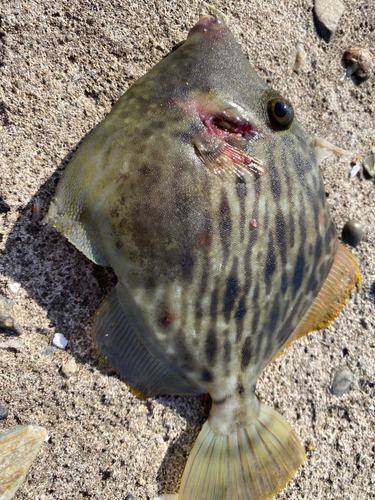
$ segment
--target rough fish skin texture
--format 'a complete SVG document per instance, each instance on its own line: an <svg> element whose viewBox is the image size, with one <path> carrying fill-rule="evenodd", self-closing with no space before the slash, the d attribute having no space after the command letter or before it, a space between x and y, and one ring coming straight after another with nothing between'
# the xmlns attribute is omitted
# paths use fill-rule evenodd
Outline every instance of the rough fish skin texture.
<svg viewBox="0 0 375 500"><path fill-rule="evenodd" d="M337 313L360 275L353 257L338 244L336 231L330 215L318 163L319 143L294 119L289 103L257 76L220 15L207 14L191 29L187 41L140 79L124 94L109 114L86 139L64 172L45 221L57 228L92 261L113 267L120 283L97 310L92 333L101 352L138 395L210 393L213 403L211 413L188 460L179 495L179 500L238 499L268 499L287 483L304 458L303 448L293 430L278 413L259 404L255 396L256 379L262 370L287 344L310 331L325 326ZM338 276L333 288L331 274Z"/></svg>

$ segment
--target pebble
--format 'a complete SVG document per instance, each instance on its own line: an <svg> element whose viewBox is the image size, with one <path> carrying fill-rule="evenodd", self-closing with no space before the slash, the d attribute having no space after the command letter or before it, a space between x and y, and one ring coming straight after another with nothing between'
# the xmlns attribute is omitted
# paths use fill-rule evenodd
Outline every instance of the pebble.
<svg viewBox="0 0 375 500"><path fill-rule="evenodd" d="M0 420L5 420L8 416L9 413L8 408L7 408L0 404Z"/></svg>
<svg viewBox="0 0 375 500"><path fill-rule="evenodd" d="M351 178L355 177L358 173L360 171L361 167L359 164L355 164L351 170L349 176Z"/></svg>
<svg viewBox="0 0 375 500"><path fill-rule="evenodd" d="M0 326L3 327L12 327L14 323L13 310L14 302L11 300L7 299L2 295L0 293Z"/></svg>
<svg viewBox="0 0 375 500"><path fill-rule="evenodd" d="M125 500L134 500L134 497L131 495L127 495L125 498Z"/></svg>
<svg viewBox="0 0 375 500"><path fill-rule="evenodd" d="M14 317L13 310L14 302L8 299L0 294L0 327L4 327L11 328L17 332L15 333L21 334L22 330L20 326Z"/></svg>
<svg viewBox="0 0 375 500"><path fill-rule="evenodd" d="M375 155L372 153L365 158L363 162L363 167L366 172L371 178L375 177Z"/></svg>
<svg viewBox="0 0 375 500"><path fill-rule="evenodd" d="M331 387L331 392L335 397L340 397L349 391L352 384L353 378L354 376L350 369L346 366L342 366L335 373Z"/></svg>
<svg viewBox="0 0 375 500"><path fill-rule="evenodd" d="M53 346L48 346L48 347L44 349L41 353L41 355L48 355L56 353L54 352L59 352L59 349L57 347Z"/></svg>
<svg viewBox="0 0 375 500"><path fill-rule="evenodd" d="M66 345L67 345L68 341L63 334L59 333L56 333L54 336L53 341L53 345L61 349L65 349Z"/></svg>
<svg viewBox="0 0 375 500"><path fill-rule="evenodd" d="M364 230L362 225L357 221L353 219L347 221L343 228L342 233L342 237L344 242L354 247L356 247L362 241L364 234Z"/></svg>
<svg viewBox="0 0 375 500"><path fill-rule="evenodd" d="M21 285L21 284L16 282L9 285L9 287L10 291L15 294L17 294L20 289Z"/></svg>
<svg viewBox="0 0 375 500"><path fill-rule="evenodd" d="M6 431L0 434L0 500L11 500L23 481L32 463L36 457L47 434L47 430L42 427L34 425L27 425L23 426L17 426Z"/></svg>
<svg viewBox="0 0 375 500"><path fill-rule="evenodd" d="M328 43L330 39L335 32L342 16L344 12L345 8L344 4L339 0L315 0L314 6L315 20L315 24L319 35Z"/></svg>
<svg viewBox="0 0 375 500"><path fill-rule="evenodd" d="M0 214L8 213L11 210L9 205L4 201L2 197L0 197Z"/></svg>
<svg viewBox="0 0 375 500"><path fill-rule="evenodd" d="M160 497L157 497L153 500L178 500L178 494L165 494Z"/></svg>
<svg viewBox="0 0 375 500"><path fill-rule="evenodd" d="M78 366L73 357L71 357L68 361L63 364L61 368L61 372L68 378L75 374L78 370Z"/></svg>
<svg viewBox="0 0 375 500"><path fill-rule="evenodd" d="M4 341L0 343L0 349L9 351L10 352L18 353L22 351L23 345L22 341L17 338L11 337L9 338L5 338L5 340Z"/></svg>
<svg viewBox="0 0 375 500"><path fill-rule="evenodd" d="M306 58L306 53L304 49L304 45L303 42L298 41L296 47L296 54L295 61L293 69L293 71L297 73L297 74L300 73L301 69L305 66L307 57Z"/></svg>

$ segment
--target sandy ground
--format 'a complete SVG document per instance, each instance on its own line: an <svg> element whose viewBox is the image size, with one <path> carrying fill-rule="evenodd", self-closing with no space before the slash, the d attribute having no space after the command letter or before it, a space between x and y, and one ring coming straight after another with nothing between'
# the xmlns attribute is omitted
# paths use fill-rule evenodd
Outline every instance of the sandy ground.
<svg viewBox="0 0 375 500"><path fill-rule="evenodd" d="M140 402L99 358L90 338L90 321L97 306L113 286L116 278L110 270L92 264L53 229L31 221L32 207L38 199L44 216L60 175L81 139L102 119L128 87L187 36L188 31L198 19L198 2L166 1L50 0L2 1L0 11L0 194L12 210L0 216L0 293L15 301L15 315L24 332L18 337L9 331L0 332L0 403L9 408L9 417L0 423L0 431L22 424L34 423L47 428L50 439L43 447L15 498L36 500L123 499L130 493L137 499L151 499L158 494L176 492L185 462L209 409L207 397L159 397ZM347 175L354 163L349 158L327 160L322 167L329 204L339 233L348 218L357 218L366 230L364 241L355 250L362 273L362 290L351 298L336 321L327 329L300 340L262 374L257 389L260 400L278 409L296 430L307 450L307 459L290 484L277 495L277 499L367 500L375 497L375 334L375 222L375 185L361 173L352 179ZM228 15L234 35L261 77L293 102L297 117L309 131L343 147L364 155L374 152L374 78L356 88L350 80L338 87L335 80L342 71L341 58L345 48L359 45L375 52L375 0L345 0L346 10L335 35L328 44L318 37L314 27L311 0L261 1L216 1L215 5ZM346 364L355 375L351 391L339 399L328 391L336 369ZM297 40L304 42L308 61L299 76L292 71ZM62 332L69 340L66 351L47 352L55 332ZM68 379L61 373L61 365L72 356L78 364L78 373ZM9 286L16 282L22 284L18 292L12 292Z"/></svg>

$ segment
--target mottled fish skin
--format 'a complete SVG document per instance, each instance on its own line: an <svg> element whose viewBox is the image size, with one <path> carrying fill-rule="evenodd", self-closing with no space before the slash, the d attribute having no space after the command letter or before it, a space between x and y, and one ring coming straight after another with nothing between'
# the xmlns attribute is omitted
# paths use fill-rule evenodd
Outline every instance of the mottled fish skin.
<svg viewBox="0 0 375 500"><path fill-rule="evenodd" d="M276 130L268 123L267 102L278 95L255 74L227 27L213 18L204 18L191 31L186 43L134 84L84 143L65 174L65 183L57 192L51 209L55 226L97 263L111 265L119 279L131 293L140 312L149 326L149 335L164 351L172 362L219 404L235 396L246 401L252 396L258 374L285 344L319 291L330 269L337 246L336 232L329 213L319 168L316 163L314 142L295 119L289 130ZM259 133L247 141L246 150L266 166L266 173L252 183L238 180L225 181L208 171L196 152L195 141L206 134L201 115L208 110L237 109Z"/></svg>

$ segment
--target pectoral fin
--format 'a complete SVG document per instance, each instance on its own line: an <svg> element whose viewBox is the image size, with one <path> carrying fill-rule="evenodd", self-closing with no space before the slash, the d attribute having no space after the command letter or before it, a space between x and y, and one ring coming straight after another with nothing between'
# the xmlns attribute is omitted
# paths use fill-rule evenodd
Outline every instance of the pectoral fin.
<svg viewBox="0 0 375 500"><path fill-rule="evenodd" d="M206 151L202 148L196 145L196 150L198 155L211 173L215 174L222 180L232 181L237 178L247 183L256 181L260 176L264 174L266 170L261 161L256 158L237 148L224 142L223 145L215 151Z"/></svg>

